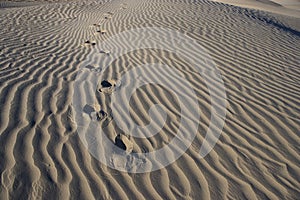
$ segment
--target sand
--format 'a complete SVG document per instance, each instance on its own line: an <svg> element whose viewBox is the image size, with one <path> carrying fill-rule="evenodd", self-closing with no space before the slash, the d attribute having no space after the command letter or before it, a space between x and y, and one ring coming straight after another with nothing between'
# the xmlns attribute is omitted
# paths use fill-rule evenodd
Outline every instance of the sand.
<svg viewBox="0 0 300 200"><path fill-rule="evenodd" d="M235 6L217 2L185 0L175 1L163 0L87 1L41 1L21 2L1 1L0 6L0 170L1 179L0 199L281 199L300 199L300 140L299 136L300 124L300 26L299 12L298 1L285 1L279 5L280 1L250 1L256 9ZM198 107L191 107L200 111L201 119L187 119L198 124L196 135L188 149L174 162L158 170L142 173L123 172L107 166L97 159L86 147L86 141L78 134L86 124L80 124L76 119L76 103L89 102L82 110L82 116L89 121L93 120L100 124L112 143L118 140L118 146L132 153L152 152L167 145L172 138L176 138L176 133L180 125L180 110L188 107L182 108L171 87L181 94L192 88L196 95ZM221 75L226 93L226 116L223 127L219 130L221 134L214 148L203 159L198 155L212 116L211 96L205 81L213 72L204 67L202 76L193 69L186 60L175 53L157 49L141 49L130 52L118 58L103 71L103 63L89 66L90 53L96 50L100 58L111 58L115 53L129 50L125 44L150 45L148 40L135 43L135 38L141 37L138 31L109 47L102 44L111 37L125 31L146 27L158 27L179 32L191 38L206 49ZM146 125L153 119L153 130L163 123L157 135L147 138L136 138L121 130L116 122L119 116L113 116L110 102L114 94L131 84L136 85L140 77L122 83L121 77L135 67L147 63L168 64L185 80L189 81L190 85L177 80L163 85L148 84L141 87L130 98L130 116L137 124ZM170 76L154 70L142 70L140 75L144 77L166 77ZM125 162L119 154L113 154L110 160L114 166L121 167ZM168 111L165 119L157 109L149 110L153 104L160 104ZM182 48L193 55L191 44L182 41ZM211 89L221 96L221 86L213 84ZM91 72L101 79L91 87L92 80ZM84 95L78 95L78 101L74 101L74 94L79 91ZM172 148L165 158L175 156ZM156 42L163 43L164 32ZM96 94L94 99L88 95L90 90ZM120 99L126 99L125 93Z"/></svg>
<svg viewBox="0 0 300 200"><path fill-rule="evenodd" d="M290 16L298 18L300 17L300 1L298 0L242 0L244 1L236 0L211 0L214 1L232 5L248 8L256 9L284 15Z"/></svg>

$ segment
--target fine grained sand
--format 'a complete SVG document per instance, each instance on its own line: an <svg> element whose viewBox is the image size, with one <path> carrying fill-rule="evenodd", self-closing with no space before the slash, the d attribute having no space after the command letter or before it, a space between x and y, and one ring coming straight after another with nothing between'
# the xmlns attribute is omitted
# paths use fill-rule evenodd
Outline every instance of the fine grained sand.
<svg viewBox="0 0 300 200"><path fill-rule="evenodd" d="M275 13L291 16L295 17L300 18L300 1L298 0L241 0L211 0L213 1L220 2L228 4L235 5L248 8L252 8Z"/></svg>
<svg viewBox="0 0 300 200"><path fill-rule="evenodd" d="M0 2L0 170L1 176L0 199L149 199L299 199L300 193L300 140L299 136L300 124L300 59L300 19L296 17L237 7L210 1L133 0L119 1L76 1L59 3L36 1L28 3L20 2ZM225 124L220 138L214 149L204 159L200 159L198 153L210 120L210 98L202 77L189 68L185 61L171 52L147 49L131 52L115 61L106 71L102 72L108 83L102 84L106 95L98 94L95 110L106 110L95 117L105 118L111 139L120 134L109 109L109 97L115 84L122 74L133 67L147 62L166 63L180 71L190 82L197 96L201 114L197 136L192 145L176 162L160 170L149 173L135 174L121 172L108 168L91 155L79 138L73 116L72 101L76 76L83 62L95 46L111 36L123 31L142 27L160 27L174 29L195 39L206 48L220 71L225 85L227 98L227 110ZM132 118L140 124L149 123L148 110L155 103L160 103L170 110L170 115L163 129L154 137L147 139L130 138L135 152L152 151L163 146L176 134L180 117L178 116L179 104L168 89L161 86L147 85L136 91L132 98ZM155 71L148 71L144 75L155 76ZM109 50L105 48L101 54L109 56ZM82 95L82 101L89 97Z"/></svg>

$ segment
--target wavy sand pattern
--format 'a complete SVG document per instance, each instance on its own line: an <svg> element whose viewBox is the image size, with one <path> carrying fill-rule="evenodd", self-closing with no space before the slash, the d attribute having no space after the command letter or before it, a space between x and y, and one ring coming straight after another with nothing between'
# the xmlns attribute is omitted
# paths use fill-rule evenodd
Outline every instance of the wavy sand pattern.
<svg viewBox="0 0 300 200"><path fill-rule="evenodd" d="M299 136L300 124L300 53L300 22L299 18L221 4L216 2L185 0L178 1L168 0L115 0L111 1L77 1L58 3L33 2L27 3L0 2L0 172L1 178L0 199L69 199L271 199L300 199L300 140ZM131 52L121 57L105 70L100 72L104 82L97 95L97 105L91 106L102 115L95 116L109 131L109 137L113 142L117 135L121 133L112 117L109 103L115 84L126 71L138 65L149 63L165 63L179 70L190 83L199 98L198 103L201 111L198 132L194 141L188 150L177 161L163 169L149 173L139 174L124 173L108 168L92 156L82 143L78 136L72 110L72 100L76 75L91 50L102 41L122 31L150 26L173 29L190 36L206 48L222 74L226 89L227 99L227 112L225 124L220 138L214 149L204 159L200 159L198 153L210 121L210 97L202 77L193 71L185 60L170 52L159 50L147 49ZM149 124L148 111L152 104L160 103L168 110L168 117L162 130L156 135L147 139L131 138L134 152L150 152L165 145L175 135L179 125L180 109L178 102L166 87L154 85L147 85L136 91L131 100L131 117L139 124ZM111 49L103 49L98 55L109 56ZM145 71L145 75L156 76L157 71ZM87 106L86 112L92 114L94 110ZM91 70L99 66L87 66L86 70ZM173 83L178 85L178 90L185 88L179 83ZM82 96L82 101L88 100L89 96ZM82 85L81 90L87 89Z"/></svg>

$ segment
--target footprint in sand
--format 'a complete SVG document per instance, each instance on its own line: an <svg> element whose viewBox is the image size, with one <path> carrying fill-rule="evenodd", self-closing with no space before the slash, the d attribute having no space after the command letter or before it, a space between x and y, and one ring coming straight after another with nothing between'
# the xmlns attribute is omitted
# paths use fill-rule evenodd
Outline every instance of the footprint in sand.
<svg viewBox="0 0 300 200"><path fill-rule="evenodd" d="M106 120L106 119L110 121L111 119L105 111L101 110L99 106L93 106L86 104L83 109L83 112L89 115L92 121L100 121L98 122L102 121Z"/></svg>
<svg viewBox="0 0 300 200"><path fill-rule="evenodd" d="M94 23L96 24L92 24L94 25L92 26L99 27L102 25L100 23L98 24Z"/></svg>
<svg viewBox="0 0 300 200"><path fill-rule="evenodd" d="M102 68L98 67L97 69L95 66L91 65L88 65L86 66L82 69L87 69L91 71L91 72L95 72L98 73L102 71Z"/></svg>
<svg viewBox="0 0 300 200"><path fill-rule="evenodd" d="M97 112L96 111L92 113L91 112L91 116L92 120L97 121L101 121L107 118L108 116L108 115L105 111L101 110Z"/></svg>
<svg viewBox="0 0 300 200"><path fill-rule="evenodd" d="M91 71L95 71L95 67L91 65L86 65L88 66L83 67L90 70Z"/></svg>
<svg viewBox="0 0 300 200"><path fill-rule="evenodd" d="M108 19L112 18L113 13L112 12L108 12L104 14L104 19Z"/></svg>
<svg viewBox="0 0 300 200"><path fill-rule="evenodd" d="M98 90L99 92L104 93L112 93L115 88L119 85L115 80L103 80L99 85Z"/></svg>
<svg viewBox="0 0 300 200"><path fill-rule="evenodd" d="M127 9L127 4L122 3L121 6L120 10L121 9Z"/></svg>
<svg viewBox="0 0 300 200"><path fill-rule="evenodd" d="M115 145L129 153L131 153L133 149L133 144L129 137L120 134L116 136L115 141Z"/></svg>
<svg viewBox="0 0 300 200"><path fill-rule="evenodd" d="M101 50L100 53L108 55L110 54L110 51L106 50Z"/></svg>
<svg viewBox="0 0 300 200"><path fill-rule="evenodd" d="M105 30L97 30L97 33L99 33L103 35L107 33L107 31Z"/></svg>
<svg viewBox="0 0 300 200"><path fill-rule="evenodd" d="M86 45L90 45L95 46L96 45L96 41L92 41L89 40L85 41L84 45L85 44Z"/></svg>

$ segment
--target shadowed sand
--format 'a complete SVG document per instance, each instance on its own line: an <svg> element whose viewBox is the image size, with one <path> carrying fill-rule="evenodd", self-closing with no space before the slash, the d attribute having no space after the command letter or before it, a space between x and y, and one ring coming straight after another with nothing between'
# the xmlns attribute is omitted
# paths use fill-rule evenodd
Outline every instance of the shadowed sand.
<svg viewBox="0 0 300 200"><path fill-rule="evenodd" d="M299 147L300 113L300 53L300 33L298 11L286 5L278 5L278 1L260 1L256 6L263 4L276 8L273 12L237 7L210 1L177 0L164 0L86 1L50 2L35 1L30 3L5 1L0 2L0 170L1 179L0 199L197 199L298 199L300 195L300 151ZM125 173L108 168L92 156L79 138L72 110L72 100L76 76L89 53L109 37L123 31L143 27L162 27L176 30L194 39L207 49L220 72L224 81L227 97L227 110L225 124L220 139L212 151L203 159L199 159L199 151L209 124L211 112L210 97L203 78L190 67L186 60L173 53L156 49L145 49L131 52L119 58L105 70L101 70L101 63L97 66L86 66L85 70L90 70L100 74L103 78L97 86L95 105L87 104L83 111L88 118L97 121L107 132L110 140L130 152L150 152L163 147L176 135L180 122L180 107L176 98L166 87L152 84L143 86L134 93L130 102L131 107L130 115L137 124L144 125L150 122L148 111L153 104L161 104L166 108L168 116L163 128L158 134L147 139L128 137L116 126L109 104L112 92L125 85L117 84L123 74L136 66L146 63L166 63L179 71L189 81L197 96L201 117L196 137L189 149L175 162L165 168L150 173L138 174ZM108 49L101 49L98 56L110 56L112 52ZM157 76L157 71L145 71L145 76ZM117 155L111 159L121 166L122 160ZM187 86L174 83L179 90ZM82 101L88 100L89 96L80 96ZM81 90L88 90L84 85L80 85ZM189 44L181 44L188 48Z"/></svg>

